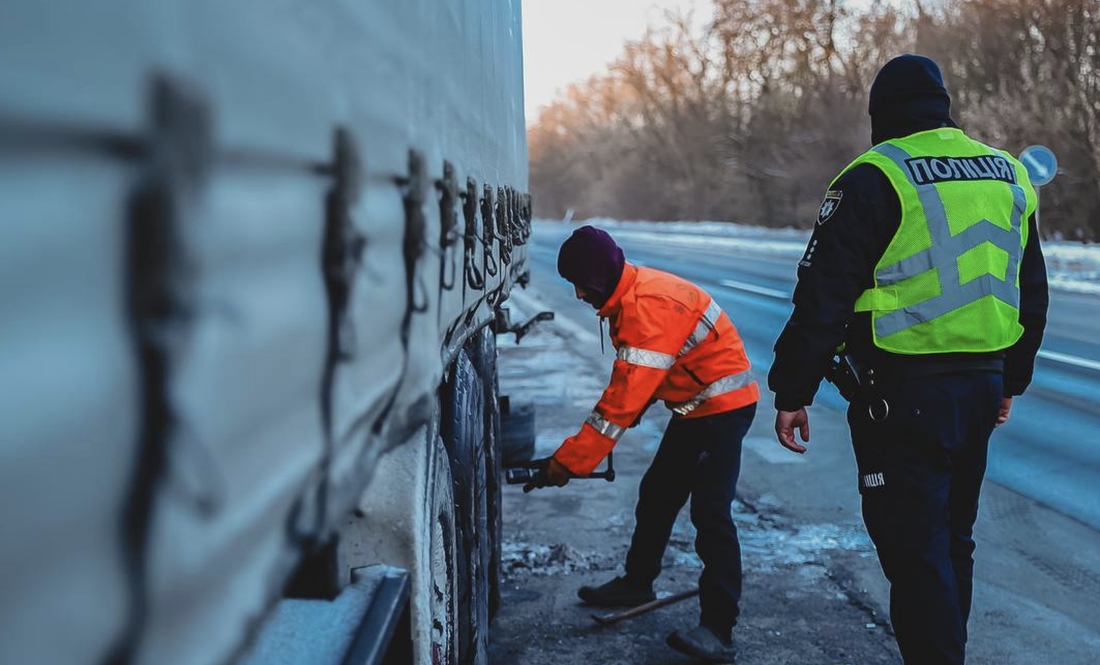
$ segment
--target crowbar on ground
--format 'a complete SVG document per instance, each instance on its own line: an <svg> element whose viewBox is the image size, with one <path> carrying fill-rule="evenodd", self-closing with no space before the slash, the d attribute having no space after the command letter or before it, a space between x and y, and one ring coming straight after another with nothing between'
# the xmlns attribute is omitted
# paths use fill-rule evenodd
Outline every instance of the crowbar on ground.
<svg viewBox="0 0 1100 665"><path fill-rule="evenodd" d="M697 596L699 592L698 587L693 589L651 601L618 613L604 615L592 614L591 618L599 624L605 626L612 625L621 621L635 617L653 610Z"/></svg>

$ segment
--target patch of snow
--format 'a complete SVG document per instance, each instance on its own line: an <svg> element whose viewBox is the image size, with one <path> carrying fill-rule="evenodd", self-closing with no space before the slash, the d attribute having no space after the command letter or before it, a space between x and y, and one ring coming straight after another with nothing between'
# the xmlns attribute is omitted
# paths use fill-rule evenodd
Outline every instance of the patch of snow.
<svg viewBox="0 0 1100 665"><path fill-rule="evenodd" d="M775 229L717 222L627 222L604 219L596 219L585 222L613 233L617 237L642 242L667 244L671 242L679 246L728 252L798 259L804 253L810 232L791 228Z"/></svg>
<svg viewBox="0 0 1100 665"><path fill-rule="evenodd" d="M689 551L673 549L673 565L698 569L702 569L703 565L702 561L694 551Z"/></svg>
<svg viewBox="0 0 1100 665"><path fill-rule="evenodd" d="M703 221L653 222L645 221L627 221L604 218L594 218L585 221L584 224L589 224L610 230L637 230L678 234L699 234L720 237L755 238L770 240L781 239L798 240L804 243L809 236L809 231L792 227L772 228L725 222Z"/></svg>
<svg viewBox="0 0 1100 665"><path fill-rule="evenodd" d="M521 575L548 576L553 575L563 575L579 571L588 571L606 568L608 564L607 557L599 554L581 552L563 543L556 543L551 545L537 544L519 541L506 540L502 543L501 566L505 576L511 578Z"/></svg>
<svg viewBox="0 0 1100 665"><path fill-rule="evenodd" d="M633 525L633 515L624 511L619 511L607 517L605 521L606 524L611 527L625 527L628 525Z"/></svg>
<svg viewBox="0 0 1100 665"><path fill-rule="evenodd" d="M1081 293L1100 294L1100 245L1061 241L1042 243L1051 284L1054 288Z"/></svg>
<svg viewBox="0 0 1100 665"><path fill-rule="evenodd" d="M787 528L777 525L772 525L759 529L744 529L739 532L745 568L770 572L785 567L821 563L823 554L834 551L848 551L862 555L873 551L873 546L862 525L854 524L807 524Z"/></svg>
<svg viewBox="0 0 1100 665"><path fill-rule="evenodd" d="M827 571L825 559L831 552L849 552L862 558L874 556L874 548L861 523L790 524L771 508L758 512L740 501L735 501L731 512L737 526L742 555L742 564L745 570L767 573L796 569L800 575L816 579ZM668 558L673 564L698 568L703 567L694 551L695 530L687 519L677 519L669 545ZM766 496L757 500L758 508L770 502Z"/></svg>
<svg viewBox="0 0 1100 665"><path fill-rule="evenodd" d="M778 508L782 505L778 497L771 493L765 493L757 497L754 505L759 509L769 508L774 509ZM735 506L741 506L741 510L745 510L743 504L739 501L735 501Z"/></svg>

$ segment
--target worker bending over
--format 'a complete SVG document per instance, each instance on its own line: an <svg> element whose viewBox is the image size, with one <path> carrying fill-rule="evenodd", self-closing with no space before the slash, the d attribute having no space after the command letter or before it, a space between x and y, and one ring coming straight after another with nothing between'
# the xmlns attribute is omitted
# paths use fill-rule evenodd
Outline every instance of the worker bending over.
<svg viewBox="0 0 1100 665"><path fill-rule="evenodd" d="M700 626L668 635L668 644L683 653L720 662L732 662L735 652L730 635L738 617L742 583L740 547L730 512L740 469L742 440L752 423L759 395L742 342L731 320L703 289L670 273L627 264L622 251L607 232L588 226L578 228L562 246L558 258L558 272L574 286L577 297L592 305L609 324L616 357L609 385L578 433L566 440L532 482L532 487L564 486L571 476L588 476L606 457L626 429L637 423L647 407L662 399L673 413L653 461L640 484L635 528L625 564L625 574L597 587L582 587L577 594L588 604L601 607L637 605L654 599L653 587L677 515L690 496L692 521L697 530L696 550L704 566L699 582L701 611Z"/></svg>

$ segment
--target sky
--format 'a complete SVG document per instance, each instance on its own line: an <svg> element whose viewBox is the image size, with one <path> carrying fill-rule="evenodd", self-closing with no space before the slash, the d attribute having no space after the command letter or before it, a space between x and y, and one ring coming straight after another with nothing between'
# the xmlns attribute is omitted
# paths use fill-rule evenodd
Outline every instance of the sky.
<svg viewBox="0 0 1100 665"><path fill-rule="evenodd" d="M530 126L536 118L539 108L551 102L559 90L563 90L571 83L584 80L601 71L619 55L625 42L642 37L648 25L661 23L666 11L695 10L695 21L708 19L711 5L710 0L522 0L526 121Z"/></svg>
<svg viewBox="0 0 1100 665"><path fill-rule="evenodd" d="M522 0L526 123L532 125L541 107L549 103L571 83L585 80L594 74L602 72L621 53L624 42L642 37L648 25L662 23L667 11L681 12L692 11L695 25L703 25L712 15L712 0ZM872 0L848 0L844 4L850 7L866 7ZM898 0L886 0L893 5Z"/></svg>

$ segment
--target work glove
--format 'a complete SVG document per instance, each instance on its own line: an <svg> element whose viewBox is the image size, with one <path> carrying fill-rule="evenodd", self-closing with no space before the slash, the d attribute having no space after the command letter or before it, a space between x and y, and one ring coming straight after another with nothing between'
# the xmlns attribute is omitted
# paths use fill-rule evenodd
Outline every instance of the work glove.
<svg viewBox="0 0 1100 665"><path fill-rule="evenodd" d="M542 465L528 483L524 485L523 490L525 494L535 489L548 487L552 486L561 487L567 484L572 475L567 468L551 456L545 460L538 460Z"/></svg>

